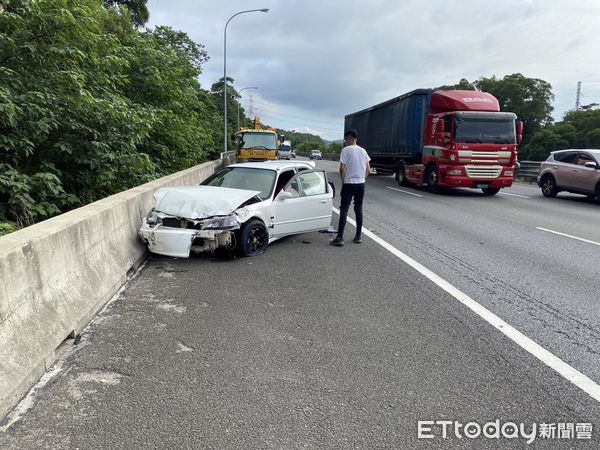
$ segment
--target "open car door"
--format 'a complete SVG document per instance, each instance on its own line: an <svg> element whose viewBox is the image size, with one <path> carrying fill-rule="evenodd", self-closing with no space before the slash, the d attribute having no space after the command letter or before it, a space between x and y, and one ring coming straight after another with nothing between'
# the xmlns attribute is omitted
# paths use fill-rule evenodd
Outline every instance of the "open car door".
<svg viewBox="0 0 600 450"><path fill-rule="evenodd" d="M283 190L276 195L274 202L273 236L282 236L320 230L328 228L331 222L333 193L324 170L307 170L298 173L284 186Z"/></svg>

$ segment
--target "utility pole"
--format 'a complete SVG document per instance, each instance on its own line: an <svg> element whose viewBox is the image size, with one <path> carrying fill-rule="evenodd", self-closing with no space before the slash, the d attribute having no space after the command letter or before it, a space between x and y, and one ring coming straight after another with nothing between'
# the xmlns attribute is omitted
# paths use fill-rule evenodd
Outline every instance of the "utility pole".
<svg viewBox="0 0 600 450"><path fill-rule="evenodd" d="M577 84L576 104L575 110L577 111L581 110L581 105L580 101L581 97L581 86L582 82L580 80Z"/></svg>

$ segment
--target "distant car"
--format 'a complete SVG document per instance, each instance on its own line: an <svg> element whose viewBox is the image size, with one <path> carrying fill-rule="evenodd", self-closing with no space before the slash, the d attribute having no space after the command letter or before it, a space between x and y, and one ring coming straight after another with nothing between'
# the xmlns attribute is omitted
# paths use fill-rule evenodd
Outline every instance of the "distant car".
<svg viewBox="0 0 600 450"><path fill-rule="evenodd" d="M537 180L537 183L540 187L544 196L549 197L555 197L559 192L564 191L585 195L591 198L600 197L600 149L567 149L552 152L546 161L542 162Z"/></svg>
<svg viewBox="0 0 600 450"><path fill-rule="evenodd" d="M316 150L311 150L310 155L310 159L313 160L318 160L322 159L322 154L320 150L318 150L314 149Z"/></svg>
<svg viewBox="0 0 600 450"><path fill-rule="evenodd" d="M296 152L292 149L290 153L291 158L296 158Z"/></svg>
<svg viewBox="0 0 600 450"><path fill-rule="evenodd" d="M247 256L255 256L264 252L269 243L288 235L327 229L331 221L333 189L324 170L315 170L315 162L305 161L292 162L278 161L233 164L209 177L198 186L162 188L154 192L155 206L143 221L138 233L151 252L163 255L187 258L191 251L198 252L213 251L220 247Z"/></svg>

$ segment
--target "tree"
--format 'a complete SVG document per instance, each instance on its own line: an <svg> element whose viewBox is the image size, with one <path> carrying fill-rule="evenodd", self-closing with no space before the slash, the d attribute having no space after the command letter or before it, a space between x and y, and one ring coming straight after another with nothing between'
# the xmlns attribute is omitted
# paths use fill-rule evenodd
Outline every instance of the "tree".
<svg viewBox="0 0 600 450"><path fill-rule="evenodd" d="M309 152L314 149L317 149L322 151L323 153L325 150L325 146L322 142L314 141L306 141L295 147L297 152Z"/></svg>
<svg viewBox="0 0 600 450"><path fill-rule="evenodd" d="M163 27L141 33L136 30L129 19L113 8L106 9L96 0L22 0L11 2L0 18L0 222L26 225L163 175L195 165L218 154L215 138L219 130L218 111L211 96L201 88L197 78L206 57L202 47L195 44L184 34Z"/></svg>
<svg viewBox="0 0 600 450"><path fill-rule="evenodd" d="M342 144L334 142L333 142L326 148L325 152L329 153L333 153L337 154L341 153L343 146Z"/></svg>
<svg viewBox="0 0 600 450"><path fill-rule="evenodd" d="M542 161L547 158L551 151L567 148L569 147L569 143L562 135L551 128L548 128L540 131L533 136L526 148L521 153L521 160Z"/></svg>
<svg viewBox="0 0 600 450"><path fill-rule="evenodd" d="M462 78L457 85L445 85L435 88L435 90L476 90L475 85L464 78Z"/></svg>
<svg viewBox="0 0 600 450"><path fill-rule="evenodd" d="M138 27L145 25L149 19L149 12L147 6L147 0L104 0L104 7L114 7L125 6L127 10L131 16L134 24Z"/></svg>
<svg viewBox="0 0 600 450"><path fill-rule="evenodd" d="M449 90L455 89L478 90L490 93L498 99L501 111L513 111L524 124L524 133L521 148L527 145L531 138L542 129L554 122L551 114L553 110L552 102L554 98L551 85L544 80L526 77L519 73L508 75L501 79L494 76L490 78L482 77L472 83L463 78L457 85L443 86L436 89Z"/></svg>
<svg viewBox="0 0 600 450"><path fill-rule="evenodd" d="M310 141L317 142L323 145L323 140L320 136L308 133L304 133L298 132L292 130L288 130L278 129L277 132L284 135L286 139L291 141L294 148L296 148L301 144L305 142Z"/></svg>
<svg viewBox="0 0 600 450"><path fill-rule="evenodd" d="M544 80L526 77L518 73L498 79L494 76L487 78L482 77L474 83L479 90L490 93L498 99L502 111L514 112L524 124L523 140L521 146L525 146L534 135L542 129L553 122L552 114L553 108L552 103L554 99L551 85Z"/></svg>
<svg viewBox="0 0 600 450"><path fill-rule="evenodd" d="M571 111L566 114L563 121L558 123L547 126L533 137L528 145L523 149L522 153L525 158L532 160L545 160L551 151L568 148L600 148L600 110L586 110L584 111Z"/></svg>

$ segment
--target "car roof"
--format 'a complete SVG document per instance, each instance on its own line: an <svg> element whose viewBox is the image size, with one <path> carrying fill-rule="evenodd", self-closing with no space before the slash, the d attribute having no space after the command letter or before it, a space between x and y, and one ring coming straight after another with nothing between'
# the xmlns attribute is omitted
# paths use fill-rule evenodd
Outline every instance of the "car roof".
<svg viewBox="0 0 600 450"><path fill-rule="evenodd" d="M273 160L271 161L266 161L252 162L232 164L226 167L240 167L260 169L268 169L272 170L279 171L290 168L301 167L315 168L316 166L314 162L308 161L289 161Z"/></svg>
<svg viewBox="0 0 600 450"><path fill-rule="evenodd" d="M589 152L598 155L600 155L600 149L561 149L563 150L558 150L550 152L553 154L565 152L580 151Z"/></svg>

